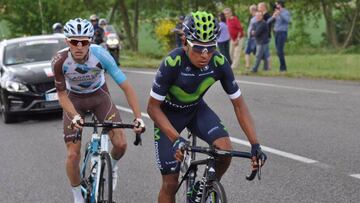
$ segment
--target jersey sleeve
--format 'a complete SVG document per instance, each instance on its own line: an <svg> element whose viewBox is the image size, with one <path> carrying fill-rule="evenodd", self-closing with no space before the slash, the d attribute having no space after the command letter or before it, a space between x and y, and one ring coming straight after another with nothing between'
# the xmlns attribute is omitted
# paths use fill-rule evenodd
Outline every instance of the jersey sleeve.
<svg viewBox="0 0 360 203"><path fill-rule="evenodd" d="M223 59L224 63L221 68L222 74L222 76L220 80L222 86L224 90L228 95L230 99L235 99L241 96L241 91L236 81L232 70L229 62L225 59ZM217 57L222 57L226 58L222 55L218 56L214 56Z"/></svg>
<svg viewBox="0 0 360 203"><path fill-rule="evenodd" d="M56 89L58 92L61 91L65 91L66 89L66 85L63 68L63 64L67 56L67 51L63 51L65 52L60 52L55 55L52 60L51 64L52 70L54 74L54 81Z"/></svg>
<svg viewBox="0 0 360 203"><path fill-rule="evenodd" d="M117 84L121 84L127 79L125 75L117 65L115 61L111 55L103 48L99 46L92 46L92 53L99 59L102 66L110 75Z"/></svg>
<svg viewBox="0 0 360 203"><path fill-rule="evenodd" d="M156 76L153 82L152 88L150 94L150 96L160 101L164 101L170 87L177 75L178 69L176 65L177 63L176 61L175 64L170 63L177 60L181 56L176 56L174 60L171 56L169 56L164 59L160 65L159 69L157 71Z"/></svg>

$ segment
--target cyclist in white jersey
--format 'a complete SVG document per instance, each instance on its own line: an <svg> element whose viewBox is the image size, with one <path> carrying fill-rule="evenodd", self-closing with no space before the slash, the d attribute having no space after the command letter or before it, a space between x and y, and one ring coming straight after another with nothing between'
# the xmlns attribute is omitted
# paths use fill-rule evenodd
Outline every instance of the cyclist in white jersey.
<svg viewBox="0 0 360 203"><path fill-rule="evenodd" d="M108 52L98 45L90 45L91 38L93 37L94 29L90 22L79 18L67 22L64 27L64 33L66 37L66 42L69 48L59 51L57 55L53 58L52 65L55 76L55 84L59 98L59 101L63 109L63 118L64 138L67 150L66 167L67 175L71 184L75 203L83 203L84 201L81 192L80 168L79 170L81 142L73 142L76 138L76 131L82 129L78 122L83 122L83 118L88 110L92 111L100 122L107 120L117 122L121 121L119 112L114 104L111 100L110 95L105 82L104 70L106 70L123 91L135 117L134 122L135 126L134 131L138 133L145 131L145 126L142 119L137 97L133 88ZM111 155L113 170L113 189L115 189L117 177L117 168L116 163L124 154L127 146L125 136L123 130L119 129L112 129L109 134L113 147L110 154Z"/></svg>

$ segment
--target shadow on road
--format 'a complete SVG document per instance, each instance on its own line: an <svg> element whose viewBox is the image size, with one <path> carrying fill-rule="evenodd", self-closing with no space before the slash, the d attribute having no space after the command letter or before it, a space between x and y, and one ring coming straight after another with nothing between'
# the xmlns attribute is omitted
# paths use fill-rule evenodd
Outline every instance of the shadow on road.
<svg viewBox="0 0 360 203"><path fill-rule="evenodd" d="M32 114L28 115L18 116L17 120L18 121L13 124L20 123L31 121L37 121L41 122L46 121L54 121L58 120L61 121L62 119L62 111L59 112L48 113L36 114Z"/></svg>

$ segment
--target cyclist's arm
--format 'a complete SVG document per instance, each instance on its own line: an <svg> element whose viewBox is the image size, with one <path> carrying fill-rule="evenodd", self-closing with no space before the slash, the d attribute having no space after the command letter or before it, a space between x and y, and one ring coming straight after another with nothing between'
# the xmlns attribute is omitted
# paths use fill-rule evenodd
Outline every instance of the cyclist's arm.
<svg viewBox="0 0 360 203"><path fill-rule="evenodd" d="M240 89L237 83L229 63L226 59L221 69L223 71L222 74L221 80L220 80L223 88L228 95L233 105L236 116L239 123L241 127L245 133L248 139L251 144L257 144L258 142L255 129L255 126L247 106L244 100Z"/></svg>
<svg viewBox="0 0 360 203"><path fill-rule="evenodd" d="M149 115L154 122L169 139L173 142L179 137L179 133L176 130L172 125L160 107L162 103L165 99L170 87L173 83L177 77L178 73L178 68L177 64L182 62L177 62L174 64L168 62L174 60L180 56L175 54L173 55L171 54L165 58L160 65L158 70L150 93L150 97L148 103L147 111Z"/></svg>
<svg viewBox="0 0 360 203"><path fill-rule="evenodd" d="M65 77L63 71L63 64L66 58L67 54L67 50L60 52L52 59L52 67L54 74L54 81L57 92L59 98L59 102L64 111L69 115L72 120L75 115L79 115L78 114L73 104L68 97L66 87Z"/></svg>
<svg viewBox="0 0 360 203"><path fill-rule="evenodd" d="M173 142L180 136L179 134L169 121L166 116L161 109L160 106L162 102L150 96L148 103L147 111L150 117L154 122L169 139Z"/></svg>
<svg viewBox="0 0 360 203"><path fill-rule="evenodd" d="M255 127L252 117L246 104L244 100L242 95L234 99L231 99L237 119L241 127L248 139L251 144L255 144L259 143L257 139Z"/></svg>
<svg viewBox="0 0 360 203"><path fill-rule="evenodd" d="M119 86L123 91L126 97L128 103L134 114L135 118L141 118L141 114L139 105L137 97L135 91L131 85L127 80L126 76L125 75L117 65L113 58L106 50L101 47L97 46L93 46L95 47L91 47L93 52L98 58L103 66L108 72L113 79Z"/></svg>
<svg viewBox="0 0 360 203"><path fill-rule="evenodd" d="M126 97L127 101L129 105L132 110L135 117L136 118L141 118L141 114L139 105L136 93L135 92L135 91L131 85L126 79L125 81L120 84L119 85L119 86L123 91Z"/></svg>

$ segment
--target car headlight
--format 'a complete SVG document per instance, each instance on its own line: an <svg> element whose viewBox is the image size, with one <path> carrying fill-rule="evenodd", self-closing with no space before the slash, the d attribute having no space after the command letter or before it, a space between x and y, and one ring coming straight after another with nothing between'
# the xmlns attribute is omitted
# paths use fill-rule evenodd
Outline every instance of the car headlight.
<svg viewBox="0 0 360 203"><path fill-rule="evenodd" d="M6 81L5 86L7 90L7 91L12 92L26 92L30 90L25 86L25 85L18 82L12 81Z"/></svg>
<svg viewBox="0 0 360 203"><path fill-rule="evenodd" d="M116 39L108 39L106 42L106 44L111 45L115 45L119 44L119 41Z"/></svg>

